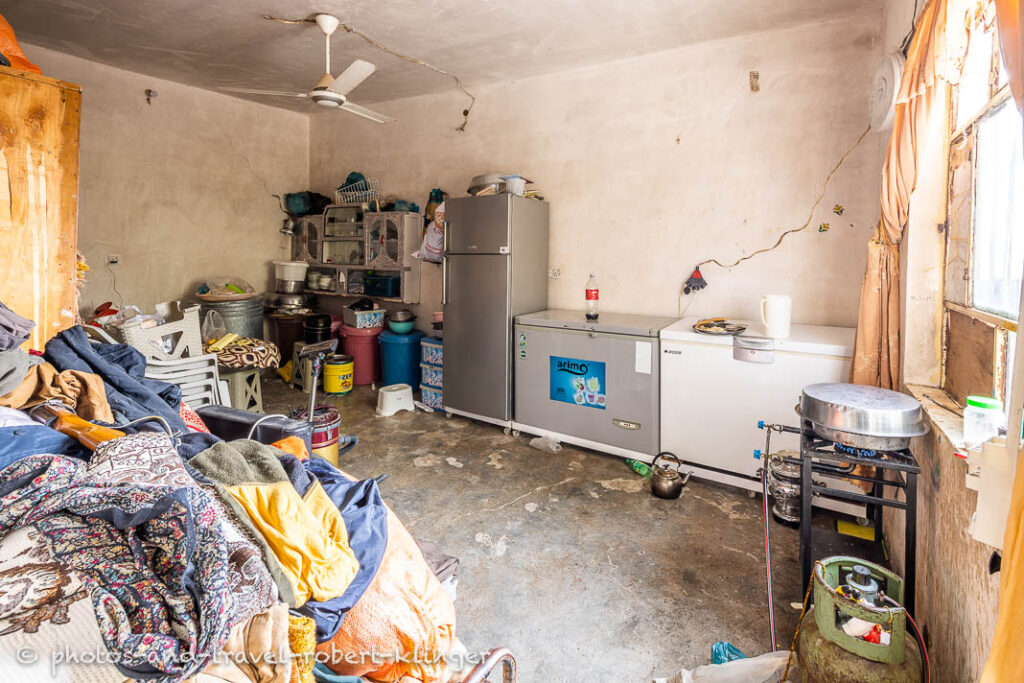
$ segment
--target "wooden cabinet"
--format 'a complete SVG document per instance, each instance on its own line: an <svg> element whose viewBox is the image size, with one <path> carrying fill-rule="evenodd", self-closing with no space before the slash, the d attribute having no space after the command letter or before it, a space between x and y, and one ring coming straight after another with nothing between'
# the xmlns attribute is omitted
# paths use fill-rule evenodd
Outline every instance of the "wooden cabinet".
<svg viewBox="0 0 1024 683"><path fill-rule="evenodd" d="M17 313L38 323L27 345L39 349L56 333L75 324L77 316L76 274L79 157L79 133L81 90L79 86L36 74L0 67L0 273L0 300Z"/></svg>

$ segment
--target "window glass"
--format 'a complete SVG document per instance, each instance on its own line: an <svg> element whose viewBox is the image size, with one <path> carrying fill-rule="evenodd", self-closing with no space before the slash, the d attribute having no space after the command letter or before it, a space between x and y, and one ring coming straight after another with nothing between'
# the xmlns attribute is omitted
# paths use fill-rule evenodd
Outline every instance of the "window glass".
<svg viewBox="0 0 1024 683"><path fill-rule="evenodd" d="M976 197L974 241L971 271L972 287L972 304L976 308L1012 319L1018 318L1022 270L1024 270L1024 156L1022 138L1022 118L1009 97L1003 104L979 121L978 128L975 189Z"/></svg>
<svg viewBox="0 0 1024 683"><path fill-rule="evenodd" d="M977 26L970 34L969 48L965 60L963 70L957 90L957 103L956 130L960 129L971 119L978 114L988 102L991 96L989 80L992 67L993 33L984 31Z"/></svg>

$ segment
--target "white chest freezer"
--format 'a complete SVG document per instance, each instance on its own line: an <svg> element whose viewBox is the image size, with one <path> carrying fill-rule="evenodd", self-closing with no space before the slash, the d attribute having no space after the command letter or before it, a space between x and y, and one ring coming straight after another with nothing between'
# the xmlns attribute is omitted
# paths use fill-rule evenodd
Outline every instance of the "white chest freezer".
<svg viewBox="0 0 1024 683"><path fill-rule="evenodd" d="M551 310L517 317L513 341L515 364L514 404L514 428L533 434L549 435L559 440L613 454L650 461L659 449L659 331L675 319L664 317L602 313L597 321L587 321L582 311Z"/></svg>
<svg viewBox="0 0 1024 683"><path fill-rule="evenodd" d="M661 449L675 453L694 469L694 476L753 490L761 490L758 473L763 461L754 457L754 451L764 448L765 432L757 428L757 420L799 427L800 419L796 409L803 387L813 383L847 382L855 332L854 328L802 325L792 325L790 338L772 341L758 336L760 326L753 324L738 338L702 334L691 329L697 318L679 320L661 331ZM863 517L864 506L816 497L814 504ZM791 434L772 434L772 450L799 450L799 437ZM853 483L846 479L828 478L827 485L855 491Z"/></svg>

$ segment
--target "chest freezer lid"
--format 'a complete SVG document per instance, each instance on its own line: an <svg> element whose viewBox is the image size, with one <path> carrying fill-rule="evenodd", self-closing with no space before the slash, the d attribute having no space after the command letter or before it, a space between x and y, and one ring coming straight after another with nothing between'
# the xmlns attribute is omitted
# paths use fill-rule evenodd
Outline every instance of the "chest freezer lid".
<svg viewBox="0 0 1024 683"><path fill-rule="evenodd" d="M658 337L661 329L674 322L676 318L657 316L611 313L600 313L597 321L587 321L583 311L560 310L549 310L541 312L521 315L516 318L516 324L558 329L590 331L608 334L616 334L645 337Z"/></svg>
<svg viewBox="0 0 1024 683"><path fill-rule="evenodd" d="M852 357L855 332L855 328L795 324L791 324L791 336L786 339L773 340L774 350L845 357ZM660 334L661 339L701 343L702 344L733 347L732 336L709 335L696 332L691 328L701 318L689 317L678 321L664 328ZM751 337L759 337L764 335L763 326L759 323L747 321L736 321L748 323L748 329L740 336Z"/></svg>

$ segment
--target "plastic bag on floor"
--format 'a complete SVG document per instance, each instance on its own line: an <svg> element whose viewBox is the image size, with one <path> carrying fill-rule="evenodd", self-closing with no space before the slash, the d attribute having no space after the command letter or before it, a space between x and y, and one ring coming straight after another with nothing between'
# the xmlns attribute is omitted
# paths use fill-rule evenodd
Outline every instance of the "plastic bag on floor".
<svg viewBox="0 0 1024 683"><path fill-rule="evenodd" d="M740 650L734 645L727 641L716 641L711 648L711 664L722 664L739 659L747 658L747 655Z"/></svg>
<svg viewBox="0 0 1024 683"><path fill-rule="evenodd" d="M781 682L789 656L789 651L777 651L750 658L740 659L717 665L704 665L692 670L683 670L668 679L654 679L654 683L776 683Z"/></svg>
<svg viewBox="0 0 1024 683"><path fill-rule="evenodd" d="M561 444L556 440L550 437L536 437L529 442L530 446L545 453L554 454L561 452L562 448Z"/></svg>

